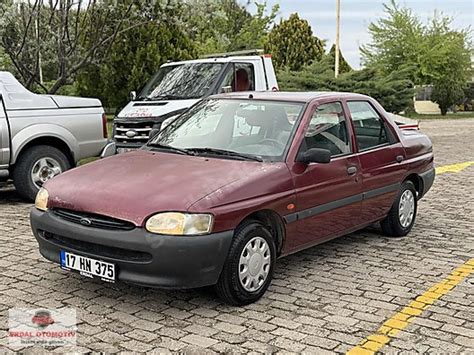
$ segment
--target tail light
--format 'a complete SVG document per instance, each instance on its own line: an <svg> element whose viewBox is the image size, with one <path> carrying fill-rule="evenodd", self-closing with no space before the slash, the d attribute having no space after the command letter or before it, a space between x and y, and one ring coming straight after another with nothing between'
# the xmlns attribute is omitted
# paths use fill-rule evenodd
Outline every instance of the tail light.
<svg viewBox="0 0 474 355"><path fill-rule="evenodd" d="M107 118L105 112L104 114L103 112L102 117L103 133L103 137L106 138L108 138L107 120Z"/></svg>

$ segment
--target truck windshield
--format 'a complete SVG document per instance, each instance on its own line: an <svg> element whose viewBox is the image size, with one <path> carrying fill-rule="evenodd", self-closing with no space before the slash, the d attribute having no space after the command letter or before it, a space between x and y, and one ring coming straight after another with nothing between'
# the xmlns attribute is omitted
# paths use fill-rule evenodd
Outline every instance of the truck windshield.
<svg viewBox="0 0 474 355"><path fill-rule="evenodd" d="M149 149L158 148L165 146L175 150L180 149L182 154L186 153L192 155L210 155L233 159L239 159L273 161L282 161L289 146L296 126L303 109L303 103L241 99L210 99L202 102L180 116L148 143Z"/></svg>
<svg viewBox="0 0 474 355"><path fill-rule="evenodd" d="M184 64L164 66L160 68L156 75L148 82L138 98L145 100L162 99L194 99L203 97L210 89L214 83L222 69L223 63L192 63Z"/></svg>

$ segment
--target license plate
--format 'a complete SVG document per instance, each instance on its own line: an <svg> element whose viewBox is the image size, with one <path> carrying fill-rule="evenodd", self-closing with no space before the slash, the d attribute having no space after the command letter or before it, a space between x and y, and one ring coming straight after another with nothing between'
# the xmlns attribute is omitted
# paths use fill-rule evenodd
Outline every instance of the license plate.
<svg viewBox="0 0 474 355"><path fill-rule="evenodd" d="M136 149L130 148L117 148L117 153L119 154L124 153L135 150Z"/></svg>
<svg viewBox="0 0 474 355"><path fill-rule="evenodd" d="M81 275L93 278L94 277L98 277L105 281L114 282L115 280L115 265L111 263L104 262L99 260L93 259L68 252L62 250L60 253L61 267L67 270L73 270L78 271Z"/></svg>

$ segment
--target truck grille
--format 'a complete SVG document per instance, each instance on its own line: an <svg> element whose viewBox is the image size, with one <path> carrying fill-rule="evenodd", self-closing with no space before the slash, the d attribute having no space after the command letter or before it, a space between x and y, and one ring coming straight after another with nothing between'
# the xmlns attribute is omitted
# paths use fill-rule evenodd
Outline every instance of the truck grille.
<svg viewBox="0 0 474 355"><path fill-rule="evenodd" d="M149 139L150 133L152 130L155 123L151 121L147 121L131 122L130 121L124 122L116 121L114 124L114 139L118 145L129 145L139 147L145 144Z"/></svg>
<svg viewBox="0 0 474 355"><path fill-rule="evenodd" d="M62 209L53 209L52 212L57 216L67 221L89 227L95 228L115 230L132 230L136 227L133 223L120 220L109 217L93 214L73 211Z"/></svg>
<svg viewBox="0 0 474 355"><path fill-rule="evenodd" d="M106 246L94 243L73 239L56 234L44 231L39 231L43 238L52 243L58 246L98 257L103 257L132 262L144 263L152 261L152 255L146 252L131 250L110 246Z"/></svg>

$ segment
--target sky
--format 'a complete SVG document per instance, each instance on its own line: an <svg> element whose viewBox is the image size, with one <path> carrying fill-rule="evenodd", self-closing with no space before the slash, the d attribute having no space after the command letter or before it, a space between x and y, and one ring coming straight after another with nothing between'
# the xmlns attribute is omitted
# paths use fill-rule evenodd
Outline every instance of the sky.
<svg viewBox="0 0 474 355"><path fill-rule="evenodd" d="M367 30L368 25L384 15L383 8L383 3L390 0L340 0L341 4L340 44L343 55L352 67L360 68L360 59L359 46L370 42L370 37ZM306 19L312 27L313 34L322 39L327 39L327 51L334 42L336 28L335 23L336 0L266 0L269 8L278 3L280 7L279 18L288 18L291 13L298 12L301 18ZM424 22L434 15L435 10L453 18L453 28L459 28L474 27L474 0L399 0L398 4L411 8Z"/></svg>

